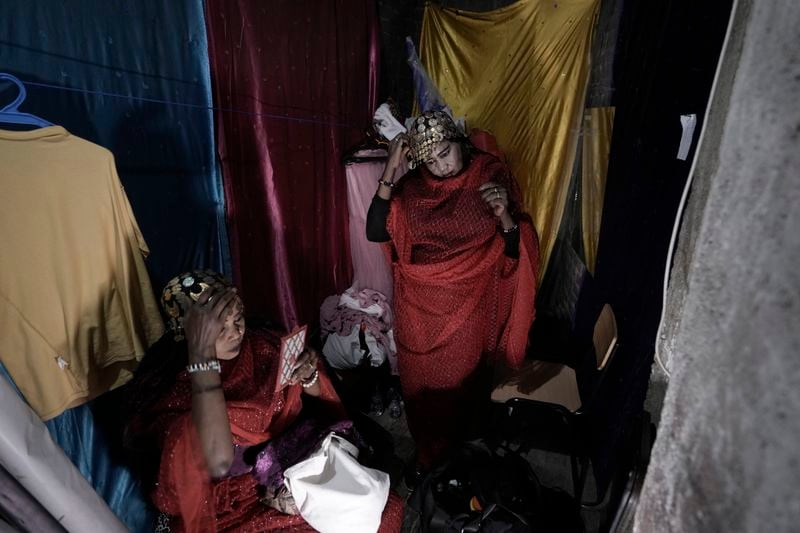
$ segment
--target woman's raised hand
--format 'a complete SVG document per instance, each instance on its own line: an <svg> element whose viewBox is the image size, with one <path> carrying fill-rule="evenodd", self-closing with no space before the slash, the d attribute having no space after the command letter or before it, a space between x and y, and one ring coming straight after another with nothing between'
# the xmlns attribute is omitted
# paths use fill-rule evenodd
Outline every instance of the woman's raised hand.
<svg viewBox="0 0 800 533"><path fill-rule="evenodd" d="M481 194L482 200L486 202L490 207L494 215L499 218L504 218L503 215L508 215L508 194L506 189L503 185L493 182L487 182L480 186L478 189Z"/></svg>
<svg viewBox="0 0 800 533"><path fill-rule="evenodd" d="M394 172L399 169L403 160L410 150L407 134L399 134L389 143L389 158L387 164L387 170L391 169L391 175L388 176L384 175L384 179L388 181L394 181Z"/></svg>
<svg viewBox="0 0 800 533"><path fill-rule="evenodd" d="M391 198L391 192L395 182L397 172L401 165L403 159L410 150L407 134L399 134L390 142L389 149L389 157L385 168L379 183L377 194L381 199L388 200Z"/></svg>
<svg viewBox="0 0 800 533"><path fill-rule="evenodd" d="M308 348L298 357L290 381L291 384L306 382L313 378L317 368L318 354L314 349Z"/></svg>
<svg viewBox="0 0 800 533"><path fill-rule="evenodd" d="M225 322L235 303L236 288L228 288L221 291L208 290L203 292L195 303L190 304L183 320L183 327L188 345L188 351L190 359L203 361L216 357L216 342L224 327Z"/></svg>

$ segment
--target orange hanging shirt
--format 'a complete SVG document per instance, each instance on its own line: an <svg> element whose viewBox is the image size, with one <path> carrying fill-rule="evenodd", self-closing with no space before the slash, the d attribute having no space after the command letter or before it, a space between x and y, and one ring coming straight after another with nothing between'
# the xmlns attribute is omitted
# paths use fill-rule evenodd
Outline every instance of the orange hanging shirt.
<svg viewBox="0 0 800 533"><path fill-rule="evenodd" d="M126 382L149 346L163 334L163 326L143 258L148 251L118 177L111 152L67 132L63 127L53 126L30 131L17 132L0 130L0 329L0 359L31 406L44 420L54 417L66 409L89 400Z"/></svg>

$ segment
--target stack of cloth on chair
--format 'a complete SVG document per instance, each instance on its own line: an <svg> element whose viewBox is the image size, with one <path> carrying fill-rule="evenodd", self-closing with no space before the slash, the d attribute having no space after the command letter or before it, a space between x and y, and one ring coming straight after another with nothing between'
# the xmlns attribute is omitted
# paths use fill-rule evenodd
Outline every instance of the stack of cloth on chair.
<svg viewBox="0 0 800 533"><path fill-rule="evenodd" d="M387 297L380 292L370 289L355 290L351 288L340 295L334 295L326 298L321 307L320 314L321 330L324 342L322 352L329 365L336 370L348 370L366 367L376 369L375 389L372 396L370 410L378 415L382 414L387 403L390 413L395 418L400 416L401 411L400 398L396 387L390 384L392 376L397 376L397 365L396 348L392 329L393 315Z"/></svg>

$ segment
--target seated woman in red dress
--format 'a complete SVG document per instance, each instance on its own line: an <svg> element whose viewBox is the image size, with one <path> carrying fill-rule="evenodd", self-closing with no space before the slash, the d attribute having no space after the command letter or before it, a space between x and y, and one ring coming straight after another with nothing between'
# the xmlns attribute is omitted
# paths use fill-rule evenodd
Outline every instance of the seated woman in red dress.
<svg viewBox="0 0 800 533"><path fill-rule="evenodd" d="M492 155L476 150L446 112L430 111L416 118L407 135L400 135L391 142L389 159L367 215L367 239L376 242L386 242L393 268L395 323L399 373L409 427L417 447L418 470L411 480L444 456L470 425L479 402L488 400L488 390L480 386L487 381L486 364L498 361L517 367L524 358L529 329L533 321L539 243L530 217L521 210L520 188L504 163ZM403 176L397 176L403 157L407 157L412 170Z"/></svg>
<svg viewBox="0 0 800 533"><path fill-rule="evenodd" d="M151 458L152 503L169 518L171 531L314 531L299 514L283 483L283 470L305 458L331 430L357 441L357 437L315 351L306 350L298 360L288 387L277 387L280 338L267 329L246 330L241 299L223 277L211 271L193 271L174 278L163 291L162 304L170 322L170 332L150 350L129 386L129 408L133 415L126 429L125 442L137 457ZM383 512L380 531L400 531L404 503L391 492Z"/></svg>

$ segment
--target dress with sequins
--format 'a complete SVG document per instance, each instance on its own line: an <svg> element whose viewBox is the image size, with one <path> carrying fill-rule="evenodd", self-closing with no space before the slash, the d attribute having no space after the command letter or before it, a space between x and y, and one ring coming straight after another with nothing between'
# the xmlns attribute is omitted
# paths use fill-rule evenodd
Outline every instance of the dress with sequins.
<svg viewBox="0 0 800 533"><path fill-rule="evenodd" d="M135 428L151 436L161 452L157 480L151 496L156 507L170 517L170 531L226 531L249 532L278 531L315 531L298 515L284 514L262 503L264 488L250 471L212 481L203 463L198 436L191 422L191 383L189 375L184 371L179 375L175 386L145 413L141 413ZM276 378L280 341L277 335L265 330L247 330L239 356L232 360L222 362L222 381L234 443L239 450L269 441L291 427L301 413L301 386L294 385L276 391ZM320 397L315 399L316 415L332 423L345 418L345 411L324 370L320 368ZM399 531L403 516L403 502L391 492L384 512L380 531Z"/></svg>
<svg viewBox="0 0 800 533"><path fill-rule="evenodd" d="M429 467L440 458L468 427L476 403L489 398L480 387L488 380L486 364L496 360L518 367L524 357L529 330L534 318L534 303L538 262L538 240L529 216L516 210L520 203L519 187L504 164L490 154L478 153L464 170L454 177L436 178L423 165L402 178L393 195L386 229L392 239L387 245L392 260L395 298L395 320L399 373L411 432L417 446L418 462ZM498 231L497 220L477 189L489 180L501 184L509 191L509 212L518 224L521 232L519 260L504 255L504 242Z"/></svg>

